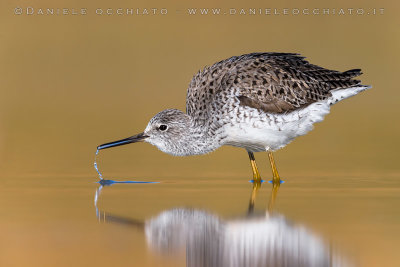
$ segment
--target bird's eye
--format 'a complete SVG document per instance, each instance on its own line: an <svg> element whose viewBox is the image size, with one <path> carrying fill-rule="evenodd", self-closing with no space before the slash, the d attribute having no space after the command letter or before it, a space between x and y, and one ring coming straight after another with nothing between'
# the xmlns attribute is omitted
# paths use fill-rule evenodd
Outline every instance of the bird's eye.
<svg viewBox="0 0 400 267"><path fill-rule="evenodd" d="M168 126L167 128L167 125L160 125L159 128L159 130L163 131L167 130Z"/></svg>

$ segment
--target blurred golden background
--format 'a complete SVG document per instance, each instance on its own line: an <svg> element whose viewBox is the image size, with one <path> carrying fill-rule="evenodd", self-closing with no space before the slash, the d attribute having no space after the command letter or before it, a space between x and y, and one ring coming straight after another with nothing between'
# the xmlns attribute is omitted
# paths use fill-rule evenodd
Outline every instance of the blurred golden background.
<svg viewBox="0 0 400 267"><path fill-rule="evenodd" d="M399 176L398 151L400 130L398 105L400 96L397 72L400 66L399 2L393 1L269 1L177 1L169 3L162 1L18 1L4 0L0 4L0 183L4 191L0 198L5 218L3 229L16 224L22 227L9 232L9 240L18 230L35 231L24 224L36 210L28 203L33 199L40 199L40 192L49 197L44 199L50 210L57 205L71 211L82 202L65 197L52 203L48 189L37 186L40 190L21 198L15 196L31 189L20 190L23 183L30 183L37 178L47 184L60 183L69 191L68 179L84 179L95 182L98 177L92 165L97 145L129 136L143 131L149 119L158 112L167 108L185 109L186 89L192 77L199 69L231 56L254 52L295 52L307 57L310 62L328 68L343 71L354 68L361 68L364 74L360 77L364 84L373 85L372 89L335 105L328 116L307 135L299 138L275 155L280 175L289 183L295 182L297 177L353 176L361 180L373 176L376 182ZM228 177L235 181L248 180L251 176L247 155L243 149L224 147L209 155L179 158L164 154L148 144L133 144L99 153L99 166L105 176L121 179L167 181L178 176L184 180ZM258 8L343 8L384 9L384 14L366 15L187 15L187 8L220 8L224 10ZM131 8L166 8L168 15L95 15L96 8L106 9ZM389 250L373 256L361 238L358 243L366 259L360 261L367 267L369 262L386 262L386 267L400 262L399 256ZM87 9L87 15L26 15L26 7L33 7L36 13L39 8ZM256 157L263 177L271 176L266 154L257 153ZM394 212L391 208L400 204L398 198L389 197L386 214ZM400 219L393 214L391 233L398 238L400 230L393 228ZM396 239L379 243L381 247L389 249L400 241ZM298 206L288 206L285 211L295 216ZM390 237L390 232L376 233L375 237ZM21 7L25 13L20 15L15 14L15 7ZM399 189L399 180L393 180L393 188ZM8 253L17 255L19 249L8 249ZM0 248L4 249L8 244L0 242ZM18 240L25 242L22 233ZM25 215L14 215L23 211ZM92 195L86 197L91 201Z"/></svg>
<svg viewBox="0 0 400 267"><path fill-rule="evenodd" d="M289 2L221 2L217 4L212 1L170 4L155 1L150 3L129 1L105 2L71 1L55 2L3 1L1 5L1 133L1 168L4 173L93 173L92 164L94 150L98 144L142 131L151 117L163 109L173 107L185 110L186 89L194 73L205 66L230 56L259 51L297 52L307 57L312 63L342 71L353 68L362 68L364 73L361 77L363 83L372 85L373 89L343 102L332 108L332 113L308 135L300 138L276 155L283 172L301 170L314 171L333 170L344 171L357 169L361 171L397 169L396 150L399 144L398 101L400 96L395 71L399 66L398 4L394 2L361 1L357 2L337 1L322 4L318 1L305 1L294 6ZM108 151L104 155L108 162L116 160L116 168L108 171L129 170L140 175L159 175L158 168L142 168L148 164L159 166L167 173L176 172L226 173L228 168L233 173L248 174L247 155L238 149L224 148L208 156L177 159L160 153L147 145L139 144ZM385 7L384 15L366 16L349 15L325 16L321 15L297 16L274 15L216 16L186 15L186 9L204 7L239 8L273 7L341 8L360 7L368 9ZM88 15L47 16L43 15L15 15L13 11L16 6L40 8L88 8ZM154 15L110 16L93 14L96 8L150 8L148 7L168 8L168 15Z"/></svg>

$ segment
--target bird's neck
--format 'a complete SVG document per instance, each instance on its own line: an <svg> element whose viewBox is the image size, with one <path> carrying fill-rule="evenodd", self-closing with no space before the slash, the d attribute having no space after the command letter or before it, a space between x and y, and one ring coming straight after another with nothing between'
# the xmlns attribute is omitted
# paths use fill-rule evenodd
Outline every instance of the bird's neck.
<svg viewBox="0 0 400 267"><path fill-rule="evenodd" d="M210 130L209 127L201 123L199 123L191 119L188 129L188 134L184 137L182 141L184 142L185 151L182 151L184 155L197 155L209 153L216 149L220 146L216 139L214 135Z"/></svg>

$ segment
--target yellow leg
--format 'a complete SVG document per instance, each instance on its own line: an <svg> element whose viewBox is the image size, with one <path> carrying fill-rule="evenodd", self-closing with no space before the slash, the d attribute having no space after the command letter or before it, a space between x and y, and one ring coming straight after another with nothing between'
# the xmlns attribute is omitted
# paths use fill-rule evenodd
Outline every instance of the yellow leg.
<svg viewBox="0 0 400 267"><path fill-rule="evenodd" d="M254 206L255 201L258 189L261 187L261 177L258 170L255 159L254 155L252 152L248 152L249 157L252 169L253 175L253 187L249 205L248 212L249 214L253 212Z"/></svg>
<svg viewBox="0 0 400 267"><path fill-rule="evenodd" d="M268 207L268 212L271 213L272 213L274 208L276 196L280 186L280 183L273 183L273 186L270 199Z"/></svg>
<svg viewBox="0 0 400 267"><path fill-rule="evenodd" d="M254 183L261 183L261 177L258 170L255 159L254 154L252 152L248 152L249 157L253 173L253 177Z"/></svg>
<svg viewBox="0 0 400 267"><path fill-rule="evenodd" d="M278 184L282 183L281 182L274 160L272 152L269 151L268 154L270 162L273 175L273 179L272 181L273 185Z"/></svg>
<svg viewBox="0 0 400 267"><path fill-rule="evenodd" d="M255 201L257 194L258 191L261 186L261 180L259 181L255 180L253 183L252 193L251 194L248 210L248 214L249 214L253 213L254 209Z"/></svg>

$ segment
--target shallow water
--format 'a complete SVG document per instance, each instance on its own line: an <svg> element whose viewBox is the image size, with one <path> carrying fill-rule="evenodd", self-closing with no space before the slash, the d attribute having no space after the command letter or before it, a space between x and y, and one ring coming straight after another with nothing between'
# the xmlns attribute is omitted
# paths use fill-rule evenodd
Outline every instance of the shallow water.
<svg viewBox="0 0 400 267"><path fill-rule="evenodd" d="M396 72L400 68L399 1L330 1L326 8L386 8L383 16L354 15L188 16L185 10L196 6L230 8L308 8L321 8L321 1L312 0L294 5L283 1L199 1L192 5L188 1L165 6L165 1L152 1L152 8L168 8L168 16L139 16L95 15L96 8L143 8L145 4L122 1L98 1L90 3L65 1L10 1L0 2L0 142L0 266L145 266L196 266L231 265L278 265L400 267L400 170L398 161L400 144L399 103L400 92ZM92 162L97 145L141 133L153 115L166 108L185 109L186 89L194 73L208 65L228 57L258 51L295 52L307 57L311 63L342 71L357 68L363 69L362 84L373 85L372 89L333 106L329 115L311 131L275 154L278 171L285 181L276 192L269 183L264 183L255 196L252 192L251 171L245 150L226 147L204 156L179 158L169 156L144 143L108 149L98 155L97 164L105 180L122 181L159 182L100 185ZM88 15L76 16L16 15L13 10L19 5L23 8L88 8ZM271 172L266 153L257 153L256 157L262 178L269 181Z"/></svg>
<svg viewBox="0 0 400 267"><path fill-rule="evenodd" d="M271 203L272 185L265 182L257 192L253 210L251 206L252 184L245 179L226 177L213 177L190 179L183 177L164 178L157 184L115 184L106 187L95 183L96 177L41 176L35 177L8 177L5 181L0 199L3 208L1 221L2 237L0 243L0 266L106 266L111 264L115 266L397 266L400 260L397 250L400 238L400 216L399 212L400 192L396 174L358 176L349 174L345 176L330 175L320 176L288 176L277 192L272 210L267 211Z"/></svg>

